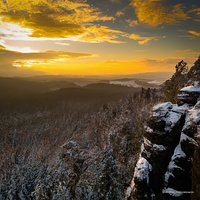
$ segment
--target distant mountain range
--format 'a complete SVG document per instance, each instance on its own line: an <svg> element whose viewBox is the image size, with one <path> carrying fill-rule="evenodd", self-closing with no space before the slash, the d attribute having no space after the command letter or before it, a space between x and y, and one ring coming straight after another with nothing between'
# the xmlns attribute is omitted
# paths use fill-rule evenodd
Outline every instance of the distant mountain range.
<svg viewBox="0 0 200 200"><path fill-rule="evenodd" d="M72 102L77 102L81 103L85 102L94 104L97 103L101 104L117 100L134 93L138 91L142 88L158 88L160 83L162 83L155 79L133 78L118 78L114 77L109 79L100 79L92 77L88 78L76 78L60 76L37 76L33 77L15 77L11 78L5 77L0 77L0 107L9 108L17 105L26 105L29 107L35 105L39 106L43 105L53 105L57 102L63 101Z"/></svg>
<svg viewBox="0 0 200 200"><path fill-rule="evenodd" d="M104 75L95 76L75 76L55 75L43 75L39 76L19 77L11 77L14 78L18 78L27 80L31 81L46 82L59 80L60 81L65 81L67 80L69 82L76 83L79 85L83 86L91 83L102 82L110 80L110 81L113 80L133 79L147 81L152 81L157 84L160 83L162 83L167 80L172 76L173 72L150 72L146 73L133 74L125 75L109 75L103 76Z"/></svg>
<svg viewBox="0 0 200 200"><path fill-rule="evenodd" d="M86 84L87 80L85 82L81 80L86 86L81 86L72 82L69 82L69 80L60 79L52 80L37 80L21 78L0 78L0 109L2 108L9 109L15 107L31 108L32 107L51 106L51 107L61 102L73 102L91 104L98 104L98 105L110 102L115 101L135 92L139 91L139 88L128 87L120 85L115 85L104 82L98 82L94 83Z"/></svg>

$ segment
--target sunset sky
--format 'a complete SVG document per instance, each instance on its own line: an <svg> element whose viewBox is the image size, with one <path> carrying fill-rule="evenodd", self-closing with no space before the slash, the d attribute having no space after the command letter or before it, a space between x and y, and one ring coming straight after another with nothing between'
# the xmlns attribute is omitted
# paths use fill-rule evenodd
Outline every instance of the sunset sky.
<svg viewBox="0 0 200 200"><path fill-rule="evenodd" d="M0 75L5 76L18 76L44 74L79 75L98 75L129 74L149 72L172 72L176 63L182 58L191 65L200 53L200 0L88 0L0 0Z"/></svg>

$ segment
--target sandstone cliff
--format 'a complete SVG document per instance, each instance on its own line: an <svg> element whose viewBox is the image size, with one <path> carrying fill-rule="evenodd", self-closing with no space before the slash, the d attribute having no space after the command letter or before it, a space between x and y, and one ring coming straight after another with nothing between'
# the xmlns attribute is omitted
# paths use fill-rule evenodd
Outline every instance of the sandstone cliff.
<svg viewBox="0 0 200 200"><path fill-rule="evenodd" d="M133 180L136 199L145 199L149 200L158 199L172 200L175 199L182 200L197 199L199 186L199 182L196 177L199 177L199 136L200 114L200 59L198 59L190 70L187 75L188 79L185 85L187 86L179 90L177 98L179 104L173 104L169 102L159 104L153 107L151 114L146 126L141 149L140 157L136 166Z"/></svg>

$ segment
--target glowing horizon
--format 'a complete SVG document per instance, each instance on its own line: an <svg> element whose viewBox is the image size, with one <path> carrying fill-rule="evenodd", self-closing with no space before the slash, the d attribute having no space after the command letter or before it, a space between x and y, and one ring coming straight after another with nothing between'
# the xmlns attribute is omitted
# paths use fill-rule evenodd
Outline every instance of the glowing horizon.
<svg viewBox="0 0 200 200"><path fill-rule="evenodd" d="M177 62L183 59L191 65L200 53L199 49L196 44L200 41L200 29L198 28L200 21L200 2L193 0L189 3L186 1L177 1L171 4L165 0L155 1L149 0L145 1L139 0L102 0L101 2L92 0L80 0L76 1L72 0L57 0L53 1L49 0L0 0L0 75L6 76L30 74L31 75L39 74L62 75L117 75L132 74L150 72L172 72Z"/></svg>

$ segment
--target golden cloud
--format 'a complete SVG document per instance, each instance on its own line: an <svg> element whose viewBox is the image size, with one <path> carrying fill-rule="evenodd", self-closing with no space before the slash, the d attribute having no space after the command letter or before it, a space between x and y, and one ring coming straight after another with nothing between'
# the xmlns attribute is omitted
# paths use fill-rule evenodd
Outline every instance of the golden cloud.
<svg viewBox="0 0 200 200"><path fill-rule="evenodd" d="M191 12L197 14L195 15L200 16L200 7L198 8L196 8L191 11Z"/></svg>
<svg viewBox="0 0 200 200"><path fill-rule="evenodd" d="M125 43L116 39L121 36L126 36L126 33L123 32L118 30L113 30L109 28L106 26L92 26L88 28L87 27L87 32L80 37L80 40L85 41L91 41L95 43L106 42L118 44L123 43Z"/></svg>
<svg viewBox="0 0 200 200"><path fill-rule="evenodd" d="M200 37L200 31L197 31L189 30L188 33L193 36L196 37Z"/></svg>
<svg viewBox="0 0 200 200"><path fill-rule="evenodd" d="M104 40L99 38L101 31L103 31L102 35L106 42L113 41L113 37L117 38L120 32L110 29L104 26L97 28L93 28L95 27L94 23L100 21L107 21L114 20L114 17L108 16L103 15L99 9L95 8L90 5L84 0L31 0L33 1L27 0L5 0L0 2L0 21L9 24L9 23L16 24L21 27L29 30L26 34L27 36L35 38L67 38L76 37L80 40L87 39L84 41L90 42L94 42L99 41L104 42ZM94 39L95 34L98 38ZM111 31L114 35L111 36ZM105 36L106 32L109 35Z"/></svg>
<svg viewBox="0 0 200 200"><path fill-rule="evenodd" d="M92 56L92 54L86 53L76 53L72 52L56 51L35 52L29 53L25 53L14 51L7 50L5 47L0 45L0 61L1 59L0 67L0 71L7 69L8 71L13 70L13 67L30 67L36 64L40 64L39 65L43 64L47 65L48 63L61 62L67 61L69 59L73 59L77 58L88 57Z"/></svg>
<svg viewBox="0 0 200 200"><path fill-rule="evenodd" d="M139 21L139 22L150 25L151 26L157 26L163 24L173 24L181 20L185 20L189 18L189 17L182 4L177 4L173 6L168 6L164 3L166 3L166 0L132 0L131 3L132 7L135 9L135 13Z"/></svg>
<svg viewBox="0 0 200 200"><path fill-rule="evenodd" d="M152 41L158 40L160 37L156 36L152 37L144 37L137 34L130 34L128 37L133 40L137 41L140 45L143 45L148 43Z"/></svg>
<svg viewBox="0 0 200 200"><path fill-rule="evenodd" d="M117 11L115 15L118 17L124 16L126 14L124 12L120 10L121 11Z"/></svg>
<svg viewBox="0 0 200 200"><path fill-rule="evenodd" d="M128 26L133 27L139 24L138 20L127 19L126 22L130 25Z"/></svg>

